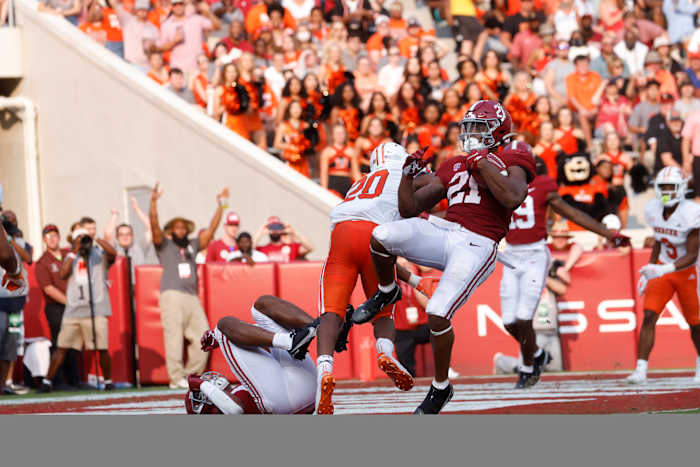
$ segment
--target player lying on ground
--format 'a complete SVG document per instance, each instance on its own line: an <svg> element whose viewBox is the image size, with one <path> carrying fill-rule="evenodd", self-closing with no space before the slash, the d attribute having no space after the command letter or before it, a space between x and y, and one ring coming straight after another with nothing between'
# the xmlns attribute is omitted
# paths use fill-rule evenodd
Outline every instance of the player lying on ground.
<svg viewBox="0 0 700 467"><path fill-rule="evenodd" d="M566 203L559 195L557 182L547 174L547 167L541 158L535 157L537 177L529 185L527 195L523 203L513 212L506 238L507 243L505 257L514 268L504 268L500 286L501 312L504 327L519 344L523 361L519 369L519 377L515 389L529 388L538 382L543 368L552 358L547 352L537 346L535 333L533 329L533 317L543 292L551 258L546 242L547 232L547 207L565 218L610 240L615 247L629 245L629 238L612 231L582 211Z"/></svg>
<svg viewBox="0 0 700 467"><path fill-rule="evenodd" d="M698 354L700 355L700 336L699 269L697 263L699 243L700 215L700 206L691 200L685 199L688 180L678 167L666 167L659 172L654 183L656 198L649 201L645 208L645 221L653 229L655 241L649 263L641 268L638 289L640 295L644 294L644 318L639 337L636 370L626 378L631 385L646 382L648 361L654 342L656 323L666 304L677 294L683 315L690 328L691 338ZM700 384L700 357L698 355L694 381Z"/></svg>
<svg viewBox="0 0 700 467"><path fill-rule="evenodd" d="M439 284L426 308L435 365L435 376L429 392L415 413L438 413L452 397L453 389L448 377L454 334L451 323L452 316L468 299L476 288L486 280L495 268L498 242L506 235L512 213L525 199L529 182L535 177L535 163L531 148L524 143L510 142L511 117L499 102L480 101L471 106L461 123L460 146L465 154L445 161L435 174L420 174L428 162L418 155L406 158L399 190L399 212L405 219L381 225L373 230L370 244L373 262L379 278L379 291L356 310L353 319L357 324L370 320L384 307L400 299L400 289L394 281L394 265L396 256L401 256L414 263L443 270ZM448 198L448 208L444 220L431 215L427 220L418 217L423 211L428 211L444 198Z"/></svg>
<svg viewBox="0 0 700 467"><path fill-rule="evenodd" d="M307 353L308 347L315 335L318 322L294 304L273 296L260 296L250 310L255 324L246 323L234 317L223 317L213 331L206 331L202 338L202 350L207 351L220 348L232 372L240 380L240 385L232 385L220 374L211 372L200 375L192 375L187 379L190 387L185 400L188 413L206 414L211 413L237 414L244 413L290 414L299 413L312 413L314 408L316 383L316 369L313 361ZM347 339L347 332L341 332L341 339ZM344 348L344 340L337 347Z"/></svg>

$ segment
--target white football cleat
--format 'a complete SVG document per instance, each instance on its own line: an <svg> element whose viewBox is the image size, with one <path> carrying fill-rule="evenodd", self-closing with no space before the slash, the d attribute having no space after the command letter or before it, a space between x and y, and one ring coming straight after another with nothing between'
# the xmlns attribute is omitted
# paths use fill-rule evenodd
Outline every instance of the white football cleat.
<svg viewBox="0 0 700 467"><path fill-rule="evenodd" d="M646 383L647 379L647 377L646 373L641 372L637 371L635 371L625 379L628 384L639 384Z"/></svg>

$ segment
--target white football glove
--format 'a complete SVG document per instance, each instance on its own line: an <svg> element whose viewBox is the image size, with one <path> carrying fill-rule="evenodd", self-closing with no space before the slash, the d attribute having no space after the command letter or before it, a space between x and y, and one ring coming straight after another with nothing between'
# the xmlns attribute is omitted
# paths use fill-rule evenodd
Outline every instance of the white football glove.
<svg viewBox="0 0 700 467"><path fill-rule="evenodd" d="M637 288L639 296L643 295L648 283L648 279L645 276L641 275L639 279L637 286Z"/></svg>
<svg viewBox="0 0 700 467"><path fill-rule="evenodd" d="M657 264L648 264L644 266L640 269L640 274L648 280L652 280L675 270L674 263L661 265Z"/></svg>

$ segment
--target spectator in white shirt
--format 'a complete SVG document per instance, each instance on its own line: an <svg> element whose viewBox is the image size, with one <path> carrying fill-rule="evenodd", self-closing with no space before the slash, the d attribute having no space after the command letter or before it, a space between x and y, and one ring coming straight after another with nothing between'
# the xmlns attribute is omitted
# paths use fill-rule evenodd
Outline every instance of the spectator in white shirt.
<svg viewBox="0 0 700 467"><path fill-rule="evenodd" d="M389 57L388 63L381 68L378 73L378 83L383 89L384 93L387 97L395 95L403 81L403 77L404 67L402 63L402 58L399 50L397 46L392 46L389 50L388 58Z"/></svg>
<svg viewBox="0 0 700 467"><path fill-rule="evenodd" d="M639 32L637 28L633 26L624 30L623 40L618 43L613 49L616 55L622 59L628 66L631 74L636 74L644 71L644 62L649 48L638 40Z"/></svg>

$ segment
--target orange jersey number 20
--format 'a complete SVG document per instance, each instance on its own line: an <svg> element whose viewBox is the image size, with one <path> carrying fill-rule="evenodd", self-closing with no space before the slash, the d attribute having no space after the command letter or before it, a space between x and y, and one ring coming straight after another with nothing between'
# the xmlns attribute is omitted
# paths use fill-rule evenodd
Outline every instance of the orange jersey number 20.
<svg viewBox="0 0 700 467"><path fill-rule="evenodd" d="M357 198L362 199L370 199L379 196L382 192L386 183L389 171L385 169L364 176L354 183L346 195L344 202L352 201Z"/></svg>

